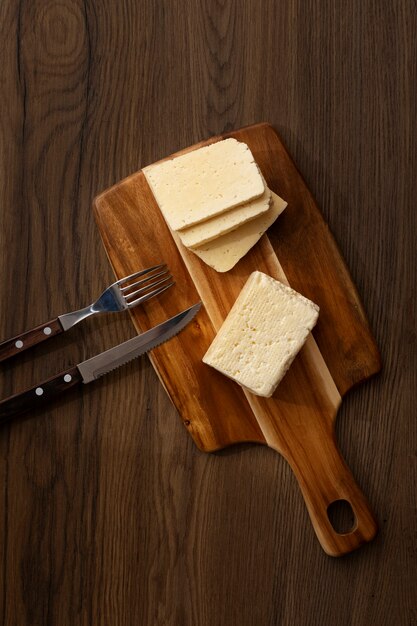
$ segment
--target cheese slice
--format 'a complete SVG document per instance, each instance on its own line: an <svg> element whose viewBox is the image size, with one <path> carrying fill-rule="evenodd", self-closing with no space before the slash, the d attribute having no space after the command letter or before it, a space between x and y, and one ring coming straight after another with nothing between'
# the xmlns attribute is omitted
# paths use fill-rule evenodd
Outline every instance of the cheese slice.
<svg viewBox="0 0 417 626"><path fill-rule="evenodd" d="M257 395L270 397L285 374L316 323L319 311L318 306L286 285L259 271L255 271L249 277L214 340L203 358L203 362L213 367Z"/></svg>
<svg viewBox="0 0 417 626"><path fill-rule="evenodd" d="M146 167L143 171L163 215L171 229L180 230L201 222L261 196L265 190L265 186L252 154L246 144L231 138L201 148L163 162Z"/></svg>
<svg viewBox="0 0 417 626"><path fill-rule="evenodd" d="M193 248L191 252L195 253L200 259L218 272L226 272L233 268L236 264L258 241L264 233L272 224L283 211L287 205L285 201L273 192L271 192L271 205L267 212L232 231L200 247Z"/></svg>
<svg viewBox="0 0 417 626"><path fill-rule="evenodd" d="M258 198L249 202L234 208L210 219L178 232L180 239L185 246L190 248L199 247L225 234L234 230L243 224L254 219L259 216L266 213L270 207L271 201L271 193L264 182L265 186L265 192Z"/></svg>

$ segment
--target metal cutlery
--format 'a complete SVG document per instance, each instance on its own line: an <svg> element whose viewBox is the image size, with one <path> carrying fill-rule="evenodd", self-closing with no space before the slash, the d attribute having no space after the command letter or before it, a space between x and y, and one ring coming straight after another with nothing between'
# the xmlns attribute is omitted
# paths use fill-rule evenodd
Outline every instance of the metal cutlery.
<svg viewBox="0 0 417 626"><path fill-rule="evenodd" d="M0 343L0 362L18 354L31 347L68 330L81 321L92 315L110 312L117 312L134 307L160 294L174 284L171 274L165 264L160 264L155 266L136 272L115 282L108 287L95 302L88 306L79 310L61 315L50 321Z"/></svg>
<svg viewBox="0 0 417 626"><path fill-rule="evenodd" d="M76 365L29 389L9 397L0 402L0 424L8 421L13 417L31 409L35 409L45 401L53 398L74 386L83 383L89 383L116 368L149 351L177 335L196 315L201 306L200 302L138 336L131 339Z"/></svg>

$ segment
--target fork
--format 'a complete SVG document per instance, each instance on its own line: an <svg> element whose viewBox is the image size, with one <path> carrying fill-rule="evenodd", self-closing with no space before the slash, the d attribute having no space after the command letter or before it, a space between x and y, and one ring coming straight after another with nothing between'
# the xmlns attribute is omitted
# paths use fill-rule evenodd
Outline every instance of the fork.
<svg viewBox="0 0 417 626"><path fill-rule="evenodd" d="M27 349L63 332L68 330L81 321L95 314L111 312L117 312L135 307L160 294L174 284L166 264L161 264L136 272L115 282L108 287L95 302L84 308L58 316L50 321L0 343L0 362L5 360Z"/></svg>

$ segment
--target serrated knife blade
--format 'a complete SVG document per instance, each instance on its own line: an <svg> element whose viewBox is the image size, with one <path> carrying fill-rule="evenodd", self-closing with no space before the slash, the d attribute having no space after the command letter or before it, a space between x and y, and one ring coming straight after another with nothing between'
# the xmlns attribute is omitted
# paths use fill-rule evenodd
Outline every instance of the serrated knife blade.
<svg viewBox="0 0 417 626"><path fill-rule="evenodd" d="M198 303L138 336L131 339L78 364L77 367L81 374L84 383L88 383L120 366L125 364L151 350L175 336L190 322L200 309L202 303Z"/></svg>

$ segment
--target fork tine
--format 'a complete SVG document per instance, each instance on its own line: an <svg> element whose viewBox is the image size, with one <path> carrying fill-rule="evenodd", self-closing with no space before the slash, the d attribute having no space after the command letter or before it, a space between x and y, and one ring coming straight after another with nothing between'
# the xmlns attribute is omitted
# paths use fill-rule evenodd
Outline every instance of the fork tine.
<svg viewBox="0 0 417 626"><path fill-rule="evenodd" d="M149 290L154 288L163 283L165 283L169 280L172 279L172 275L170 273L169 275L156 282L146 285L139 289L131 293L125 294L124 293L124 298L126 302L130 302L133 298L141 294L145 295L145 292L149 292Z"/></svg>
<svg viewBox="0 0 417 626"><path fill-rule="evenodd" d="M132 289L144 283L148 282L161 276L165 275L170 271L166 267L163 271L159 272L148 277L142 278L141 280L137 281L132 284L127 285L123 287L119 287L120 290L124 296L125 297L132 294L128 294L124 292L126 292L130 289ZM149 285L150 288L153 285Z"/></svg>
<svg viewBox="0 0 417 626"><path fill-rule="evenodd" d="M134 279L162 268L165 267L166 269L166 264L160 264L134 273L128 276L124 277L113 283L119 286Z"/></svg>
<svg viewBox="0 0 417 626"><path fill-rule="evenodd" d="M158 295L162 293L176 283L173 280L172 282L167 285L166 285L146 294L131 302L127 303L127 308L132 308L136 306L136 305L140 303L145 302L151 298Z"/></svg>

